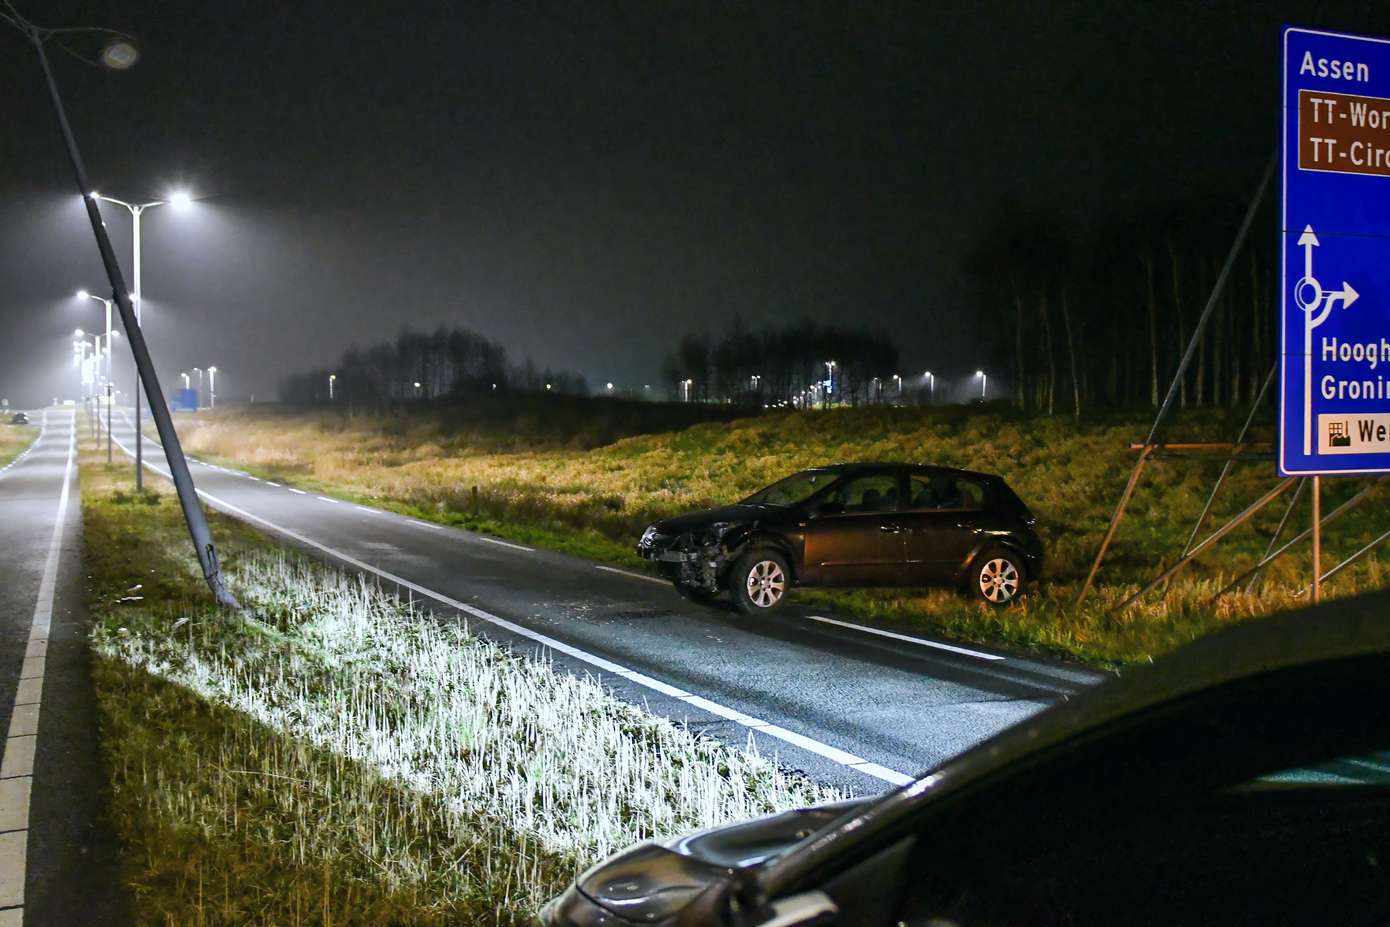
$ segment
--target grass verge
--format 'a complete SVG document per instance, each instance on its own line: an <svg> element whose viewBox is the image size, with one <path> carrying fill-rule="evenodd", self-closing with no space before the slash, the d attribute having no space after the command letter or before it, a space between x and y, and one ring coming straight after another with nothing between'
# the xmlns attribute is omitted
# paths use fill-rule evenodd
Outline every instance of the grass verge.
<svg viewBox="0 0 1390 927"><path fill-rule="evenodd" d="M1298 603L1309 569L1306 546L1270 567L1257 594L1213 595L1261 555L1284 510L1279 503L1265 510L1162 592L1120 612L1116 607L1183 547L1222 461L1154 462L1138 488L1094 596L1080 610L1071 607L1135 455L1128 445L1147 428L1151 412L1105 414L1086 421L1019 415L1004 407L879 408L806 413L784 412L624 438L601 446L574 446L543 421L509 420L505 430L464 415L415 410L397 417L349 416L326 410L290 410L256 406L206 412L179 420L190 453L280 482L423 518L631 567L641 567L632 547L645 524L682 511L733 501L799 468L847 460L924 460L1002 474L1037 513L1047 552L1047 584L1015 607L997 612L948 590L798 591L798 598L861 620L1110 665L1143 661L1227 624ZM1375 500L1341 519L1325 536L1328 566L1384 532L1383 501ZM1217 500L1207 530L1224 522L1274 483L1272 462L1239 464ZM1223 412L1184 412L1172 432L1192 441L1227 439L1240 425ZM1338 576L1327 592L1337 596L1382 587L1388 577L1374 554ZM1362 479L1324 480L1325 513L1366 484ZM1306 494L1284 538L1307 525ZM582 403L566 411L585 415Z"/></svg>
<svg viewBox="0 0 1390 927"><path fill-rule="evenodd" d="M84 546L104 756L111 776L113 810L139 923L185 925L518 924L589 862L633 841L841 797L753 753L735 750L615 700L600 684L524 659L385 594L365 579L316 564L231 520L212 515L228 578L248 612L234 615L211 610L171 493L132 493L127 466L108 467L87 449L82 458Z"/></svg>
<svg viewBox="0 0 1390 927"><path fill-rule="evenodd" d="M39 427L32 425L10 425L4 422L0 422L0 467L8 464L17 457L36 440L40 432Z"/></svg>

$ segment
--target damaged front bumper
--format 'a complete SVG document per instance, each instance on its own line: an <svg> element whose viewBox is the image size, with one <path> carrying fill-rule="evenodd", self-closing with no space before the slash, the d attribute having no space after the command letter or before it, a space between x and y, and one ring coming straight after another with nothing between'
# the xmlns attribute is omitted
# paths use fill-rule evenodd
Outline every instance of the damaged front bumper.
<svg viewBox="0 0 1390 927"><path fill-rule="evenodd" d="M674 582L710 593L718 593L720 582L732 558L732 553L716 540L701 544L689 533L674 537L656 534L649 530L637 547L638 555L656 564L660 573Z"/></svg>

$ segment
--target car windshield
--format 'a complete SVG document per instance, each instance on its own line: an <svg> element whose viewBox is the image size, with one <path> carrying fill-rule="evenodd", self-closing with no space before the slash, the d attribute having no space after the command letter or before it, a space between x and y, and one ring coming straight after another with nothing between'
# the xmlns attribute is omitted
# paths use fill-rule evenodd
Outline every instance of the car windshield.
<svg viewBox="0 0 1390 927"><path fill-rule="evenodd" d="M836 475L833 471L821 470L806 470L788 477L763 489L744 500L747 504L765 504L781 506L792 506L804 501L831 483Z"/></svg>

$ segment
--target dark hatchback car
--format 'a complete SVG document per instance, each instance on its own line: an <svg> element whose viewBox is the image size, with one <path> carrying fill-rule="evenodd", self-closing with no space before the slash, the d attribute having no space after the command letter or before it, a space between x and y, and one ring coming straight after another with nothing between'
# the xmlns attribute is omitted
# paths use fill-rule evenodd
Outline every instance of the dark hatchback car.
<svg viewBox="0 0 1390 927"><path fill-rule="evenodd" d="M1251 623L1213 636L1067 700L877 799L799 810L632 848L591 869L540 914L546 927L661 925L900 927L1109 927L1113 925L1390 925L1390 595L1378 594Z"/></svg>
<svg viewBox="0 0 1390 927"><path fill-rule="evenodd" d="M890 463L860 463L809 469L788 477L731 506L682 515L650 525L639 542L638 554L653 561L684 596L710 600L727 588L736 607L747 613L767 612L781 604L790 586L959 586L993 605L1006 605L1016 598L1026 583L1040 578L1043 558L1033 515L1001 477L957 469Z"/></svg>
<svg viewBox="0 0 1390 927"><path fill-rule="evenodd" d="M10 420L10 424L17 425L22 425L29 424L30 422L29 416L23 412L15 412Z"/></svg>

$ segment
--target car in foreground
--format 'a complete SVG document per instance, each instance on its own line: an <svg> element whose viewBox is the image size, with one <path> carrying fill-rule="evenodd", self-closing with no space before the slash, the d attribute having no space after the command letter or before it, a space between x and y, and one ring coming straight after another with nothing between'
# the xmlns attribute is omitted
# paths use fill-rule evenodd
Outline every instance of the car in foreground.
<svg viewBox="0 0 1390 927"><path fill-rule="evenodd" d="M27 414L23 412L15 412L10 419L10 424L15 425L26 425L30 423L30 420Z"/></svg>
<svg viewBox="0 0 1390 927"><path fill-rule="evenodd" d="M961 927L1235 924L1390 925L1390 594L1381 593L1252 622L1204 639L1040 713L879 798L800 810L634 847L592 868L540 913L544 927L649 925Z"/></svg>
<svg viewBox="0 0 1390 927"><path fill-rule="evenodd" d="M687 597L708 601L727 589L736 607L748 614L767 613L781 604L791 586L961 586L991 605L1007 605L1042 574L1043 554L1033 514L1000 476L950 468L888 463L860 463L812 468L787 477L735 505L691 513L655 523L645 530L636 549Z"/></svg>

